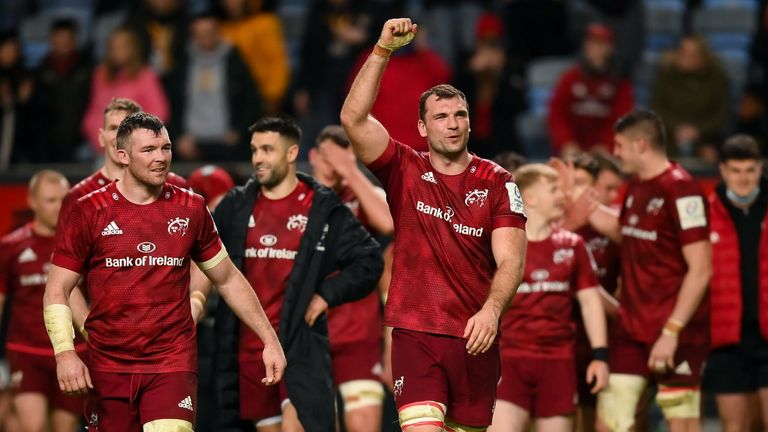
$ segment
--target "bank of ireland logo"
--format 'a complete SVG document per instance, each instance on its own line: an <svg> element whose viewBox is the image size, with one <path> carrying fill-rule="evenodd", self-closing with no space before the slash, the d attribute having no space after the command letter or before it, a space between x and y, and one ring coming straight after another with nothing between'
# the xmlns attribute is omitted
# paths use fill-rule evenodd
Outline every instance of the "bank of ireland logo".
<svg viewBox="0 0 768 432"><path fill-rule="evenodd" d="M150 242L143 242L137 245L137 250L142 253L147 254L154 252L156 250L156 246L154 243Z"/></svg>
<svg viewBox="0 0 768 432"><path fill-rule="evenodd" d="M465 205L468 206L475 204L479 207L483 207L487 198L488 194L488 189L480 190L481 189L476 189L467 193L465 197Z"/></svg>
<svg viewBox="0 0 768 432"><path fill-rule="evenodd" d="M308 217L303 215L297 214L299 215L293 215L289 217L286 226L289 231L297 229L301 232L304 232L308 221Z"/></svg>
<svg viewBox="0 0 768 432"><path fill-rule="evenodd" d="M177 217L168 221L168 226L167 230L169 234L173 236L179 233L181 236L185 236L187 232L189 222L190 218L183 218Z"/></svg>

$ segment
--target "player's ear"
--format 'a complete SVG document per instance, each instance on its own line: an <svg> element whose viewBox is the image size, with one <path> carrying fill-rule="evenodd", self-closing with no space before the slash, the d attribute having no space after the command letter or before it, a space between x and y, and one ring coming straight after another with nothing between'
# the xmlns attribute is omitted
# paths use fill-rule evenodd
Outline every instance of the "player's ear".
<svg viewBox="0 0 768 432"><path fill-rule="evenodd" d="M128 165L130 159L129 156L128 148L120 148L118 147L116 151L117 157L119 162L124 165Z"/></svg>
<svg viewBox="0 0 768 432"><path fill-rule="evenodd" d="M298 157L299 151L299 145L295 143L291 144L290 144L287 150L287 158L289 163L294 163Z"/></svg>
<svg viewBox="0 0 768 432"><path fill-rule="evenodd" d="M421 137L426 138L427 136L427 132L425 123L420 119L417 126L418 126L419 133Z"/></svg>

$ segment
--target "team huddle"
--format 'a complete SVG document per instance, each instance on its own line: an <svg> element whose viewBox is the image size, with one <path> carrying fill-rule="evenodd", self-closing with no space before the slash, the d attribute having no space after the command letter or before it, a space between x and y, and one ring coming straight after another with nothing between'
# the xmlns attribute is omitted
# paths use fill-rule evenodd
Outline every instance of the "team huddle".
<svg viewBox="0 0 768 432"><path fill-rule="evenodd" d="M475 156L467 150L470 125L466 96L445 83L425 91L419 102L418 130L430 149L421 153L392 137L370 113L390 55L413 39L417 27L405 18L386 22L379 40L351 86L340 115L341 125L325 127L309 154L313 177L296 171L302 131L291 118L263 117L250 126L253 178L222 196L205 198L189 190L184 178L170 172L172 143L162 122L132 101L117 98L105 109L100 141L105 151L105 166L71 189L63 175L47 169L32 177L28 193L34 220L1 240L0 294L13 293L7 350L12 372L21 374L14 405L23 430L42 430L51 409L53 430L72 430L83 415L89 431L193 432L198 405L197 325L215 289L221 299L215 307L214 430L239 430L244 420L260 431L337 431L336 393L340 394L345 431L379 430L388 380L403 432L569 430L631 431L644 415L649 382L658 385L656 399L672 432L699 430L701 378L710 349L710 318L707 291L713 271L708 199L690 174L666 156L664 126L656 113L638 108L616 123L614 156L600 153L512 169ZM741 138L725 143L735 161L753 160L750 141ZM358 169L359 160L383 185L379 189ZM385 251L372 235L394 237ZM624 173L633 175L619 201ZM756 309L742 315L758 318Z"/></svg>

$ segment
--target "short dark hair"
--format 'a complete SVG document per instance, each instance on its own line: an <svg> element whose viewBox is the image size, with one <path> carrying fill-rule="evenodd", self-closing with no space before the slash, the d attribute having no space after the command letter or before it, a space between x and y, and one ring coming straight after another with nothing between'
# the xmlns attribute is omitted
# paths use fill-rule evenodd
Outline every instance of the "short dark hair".
<svg viewBox="0 0 768 432"><path fill-rule="evenodd" d="M117 149L126 149L130 142L131 134L138 129L146 129L152 131L157 138L165 127L162 121L157 117L151 114L142 111L142 112L133 113L126 117L120 124L117 131Z"/></svg>
<svg viewBox="0 0 768 432"><path fill-rule="evenodd" d="M346 133L343 128L339 125L329 125L324 127L318 135L315 142L316 147L322 142L326 140L330 140L340 147L345 148L349 148L351 144L349 139Z"/></svg>
<svg viewBox="0 0 768 432"><path fill-rule="evenodd" d="M637 134L641 135L649 141L653 147L659 150L665 150L667 141L666 132L663 122L659 115L650 109L638 108L626 114L617 120L614 126L615 132L621 134Z"/></svg>
<svg viewBox="0 0 768 432"><path fill-rule="evenodd" d="M751 136L744 134L737 134L727 139L723 145L720 152L720 162L724 163L730 160L760 160L761 158L759 146L756 140Z"/></svg>
<svg viewBox="0 0 768 432"><path fill-rule="evenodd" d="M597 179L600 169L599 165L595 158L591 155L587 153L580 153L575 155L572 159L573 164L576 169L580 169L585 171L591 176L593 180Z"/></svg>
<svg viewBox="0 0 768 432"><path fill-rule="evenodd" d="M523 156L515 152L511 151L504 151L499 153L493 157L493 161L509 172L512 173L523 165L527 164L527 159Z"/></svg>
<svg viewBox="0 0 768 432"><path fill-rule="evenodd" d="M430 96L435 95L438 100L444 98L449 99L457 97L466 103L467 101L465 94L461 91L449 84L439 84L422 93L419 102L419 118L424 122L426 111L426 101Z"/></svg>
<svg viewBox="0 0 768 432"><path fill-rule="evenodd" d="M302 137L302 132L296 121L286 116L268 116L266 117L262 117L249 127L248 130L251 135L258 132L276 132L281 136L287 138L297 144L300 144Z"/></svg>
<svg viewBox="0 0 768 432"><path fill-rule="evenodd" d="M619 161L605 150L596 150L590 153L598 165L598 174L603 171L609 171L614 173L619 176L624 176L624 172Z"/></svg>
<svg viewBox="0 0 768 432"><path fill-rule="evenodd" d="M79 24L77 20L73 18L69 17L61 17L53 20L50 26L50 31L51 33L62 30L69 31L75 34L77 34L79 30Z"/></svg>

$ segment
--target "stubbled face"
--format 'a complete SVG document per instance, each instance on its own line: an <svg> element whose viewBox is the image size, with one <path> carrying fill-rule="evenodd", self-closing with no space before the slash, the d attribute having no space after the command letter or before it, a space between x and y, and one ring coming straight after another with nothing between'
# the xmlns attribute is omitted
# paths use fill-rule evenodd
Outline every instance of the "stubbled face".
<svg viewBox="0 0 768 432"><path fill-rule="evenodd" d="M170 167L172 157L171 144L167 131L164 127L156 137L153 131L146 129L140 129L134 130L130 137L130 141L126 149L117 150L120 161L127 166L127 173L133 177L140 183L149 187L160 187L166 182Z"/></svg>
<svg viewBox="0 0 768 432"><path fill-rule="evenodd" d="M46 181L41 181L34 194L30 194L28 198L28 203L34 214L36 221L52 231L56 228L60 210L63 201L68 191L68 185L65 181L60 182L48 180Z"/></svg>
<svg viewBox="0 0 768 432"><path fill-rule="evenodd" d="M607 206L614 205L617 201L624 181L622 177L614 172L607 169L604 169L599 172L594 184L594 188L597 193L597 198L600 203Z"/></svg>
<svg viewBox="0 0 768 432"><path fill-rule="evenodd" d="M740 196L746 196L753 192L758 187L762 171L762 161L747 159L745 160L729 160L719 165L721 175L728 189Z"/></svg>
<svg viewBox="0 0 768 432"><path fill-rule="evenodd" d="M119 110L107 112L104 117L104 123L103 128L99 130L99 142L105 152L106 157L116 164L120 164L117 154L117 148L116 137L118 128L123 119L129 114L125 111Z"/></svg>
<svg viewBox="0 0 768 432"><path fill-rule="evenodd" d="M431 95L426 101L425 106L426 110L423 121L419 121L418 127L421 136L427 138L430 150L436 153L451 158L466 152L469 135L469 115L466 103L460 97L444 98L438 99L436 95Z"/></svg>
<svg viewBox="0 0 768 432"><path fill-rule="evenodd" d="M251 144L252 158L252 163L256 177L261 185L269 189L274 187L282 183L288 175L290 164L295 162L298 152L298 145L289 143L277 132L268 131L266 132L256 132L252 134Z"/></svg>
<svg viewBox="0 0 768 432"><path fill-rule="evenodd" d="M544 218L551 221L556 220L562 217L564 213L563 207L564 203L564 196L559 181L544 177L540 177L535 183L531 185L522 192L522 196L526 207L534 210Z"/></svg>
<svg viewBox="0 0 768 432"><path fill-rule="evenodd" d="M614 156L618 158L622 164L622 167L624 171L631 174L637 172L637 167L636 160L638 155L637 148L637 142L630 139L627 135L621 134L616 134L614 140L614 147L613 152Z"/></svg>

